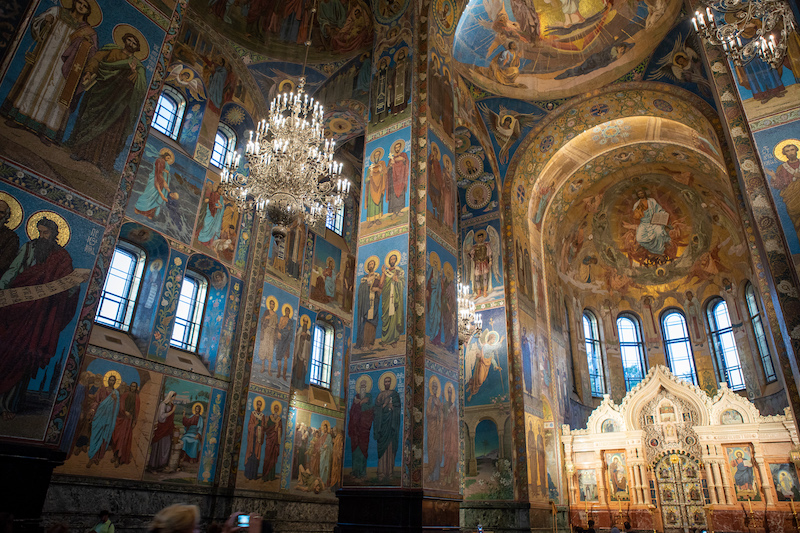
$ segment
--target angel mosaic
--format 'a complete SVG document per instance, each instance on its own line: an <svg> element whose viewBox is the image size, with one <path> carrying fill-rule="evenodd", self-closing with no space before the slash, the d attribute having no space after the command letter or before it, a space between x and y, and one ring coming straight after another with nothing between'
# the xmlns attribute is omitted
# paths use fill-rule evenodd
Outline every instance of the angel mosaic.
<svg viewBox="0 0 800 533"><path fill-rule="evenodd" d="M710 84L705 75L697 52L693 46L696 35L690 32L683 40L679 38L675 39L672 50L656 61L657 69L648 76L647 80L656 80L669 81L675 83L693 83L697 85L701 94L706 97L711 98Z"/></svg>
<svg viewBox="0 0 800 533"><path fill-rule="evenodd" d="M477 104L481 114L495 136L497 142L500 146L499 159L501 164L507 164L509 159L509 153L510 149L521 136L522 129L532 127L535 123L535 119L532 115L519 113L500 105L498 114L494 112L485 104Z"/></svg>
<svg viewBox="0 0 800 533"><path fill-rule="evenodd" d="M498 281L500 277L499 268L500 246L500 238L498 232L493 226L489 225L485 229L469 230L463 243L463 261L466 277L470 281L475 297L487 297L492 290L492 274Z"/></svg>
<svg viewBox="0 0 800 533"><path fill-rule="evenodd" d="M167 85L171 83L179 87L184 89L192 96L194 100L201 101L206 99L205 87L201 78L195 74L193 70L179 63L177 63L170 68L166 81Z"/></svg>

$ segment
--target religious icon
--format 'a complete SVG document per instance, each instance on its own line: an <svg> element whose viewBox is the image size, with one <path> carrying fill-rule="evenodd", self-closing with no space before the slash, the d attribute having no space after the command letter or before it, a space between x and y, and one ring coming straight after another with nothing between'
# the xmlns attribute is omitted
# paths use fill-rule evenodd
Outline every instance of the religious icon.
<svg viewBox="0 0 800 533"><path fill-rule="evenodd" d="M465 272L465 277L470 283L474 294L478 297L486 297L493 291L493 275L496 282L500 280L499 264L500 254L500 238L498 232L492 225L488 225L485 229L471 230L466 235L463 245L463 261Z"/></svg>

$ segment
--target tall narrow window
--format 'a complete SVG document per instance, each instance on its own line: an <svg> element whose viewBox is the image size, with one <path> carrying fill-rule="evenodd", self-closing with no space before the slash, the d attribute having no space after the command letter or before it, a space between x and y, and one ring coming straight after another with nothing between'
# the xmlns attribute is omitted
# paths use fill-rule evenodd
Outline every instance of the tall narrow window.
<svg viewBox="0 0 800 533"><path fill-rule="evenodd" d="M330 388L334 340L334 330L330 325L322 323L317 323L315 327L311 363L310 382L315 385L326 388Z"/></svg>
<svg viewBox="0 0 800 533"><path fill-rule="evenodd" d="M592 396L601 397L605 392L605 387L598 325L596 317L590 311L586 310L583 314L583 325L591 387Z"/></svg>
<svg viewBox="0 0 800 533"><path fill-rule="evenodd" d="M141 280L145 262L145 255L144 251L132 245L121 242L115 249L101 295L95 322L124 331L128 331L130 326Z"/></svg>
<svg viewBox="0 0 800 533"><path fill-rule="evenodd" d="M229 159L236 147L236 135L234 131L225 124L219 124L218 130L216 134L210 162L218 168L223 168Z"/></svg>
<svg viewBox="0 0 800 533"><path fill-rule="evenodd" d="M707 312L712 344L716 356L720 377L726 380L731 390L740 390L745 388L743 374L726 302L720 298L709 303Z"/></svg>
<svg viewBox="0 0 800 533"><path fill-rule="evenodd" d="M155 129L168 136L173 139L177 139L184 113L186 104L185 98L177 91L168 85L164 87L159 99L151 124Z"/></svg>
<svg viewBox="0 0 800 533"><path fill-rule="evenodd" d="M196 351L205 307L207 288L207 282L204 277L191 271L187 271L183 279L172 332L171 345L180 349L191 351Z"/></svg>
<svg viewBox="0 0 800 533"><path fill-rule="evenodd" d="M329 212L326 221L326 228L331 230L339 235L342 235L343 228L344 212L345 208L344 203L340 203L334 212Z"/></svg>
<svg viewBox="0 0 800 533"><path fill-rule="evenodd" d="M745 296L750 318L750 322L761 361L764 374L767 383L774 382L777 378L771 356L756 297L752 283L748 282L745 289Z"/></svg>
<svg viewBox="0 0 800 533"><path fill-rule="evenodd" d="M691 343L685 318L682 313L676 310L670 310L662 316L662 331L668 364L672 373L677 377L693 384L697 385L697 377Z"/></svg>
<svg viewBox="0 0 800 533"><path fill-rule="evenodd" d="M577 395L577 377L575 373L574 355L573 350L570 318L567 304L565 300L564 305L564 320L565 336L568 348L568 359L570 367L572 379L572 389Z"/></svg>
<svg viewBox="0 0 800 533"><path fill-rule="evenodd" d="M620 348L626 387L628 392L644 378L645 370L645 353L640 326L638 320L630 314L621 314L617 319L617 325Z"/></svg>

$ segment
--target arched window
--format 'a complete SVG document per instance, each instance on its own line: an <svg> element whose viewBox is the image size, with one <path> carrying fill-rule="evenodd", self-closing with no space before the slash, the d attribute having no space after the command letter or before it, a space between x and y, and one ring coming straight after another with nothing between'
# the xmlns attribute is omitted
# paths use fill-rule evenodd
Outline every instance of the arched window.
<svg viewBox="0 0 800 533"><path fill-rule="evenodd" d="M177 307L175 314L175 319L172 332L171 345L177 348L189 351L196 351L205 307L208 283L206 279L201 275L195 272L187 270L183 279Z"/></svg>
<svg viewBox="0 0 800 533"><path fill-rule="evenodd" d="M334 341L334 331L333 327L326 323L318 322L315 327L311 363L310 382L315 385L329 389L331 381L331 371L333 355Z"/></svg>
<svg viewBox="0 0 800 533"><path fill-rule="evenodd" d="M138 293L146 258L145 252L141 249L128 243L120 241L114 251L109 269L101 295L95 322L124 331L129 330Z"/></svg>
<svg viewBox="0 0 800 533"><path fill-rule="evenodd" d="M572 379L572 389L577 395L577 377L575 373L575 369L572 339L570 318L567 304L564 300L564 320L565 336L568 348L568 360L570 367Z"/></svg>
<svg viewBox="0 0 800 533"><path fill-rule="evenodd" d="M595 315L589 311L585 310L582 318L591 387L592 396L601 397L605 392L605 387L602 363L602 358L598 324Z"/></svg>
<svg viewBox="0 0 800 533"><path fill-rule="evenodd" d="M724 378L731 390L740 390L745 388L743 374L726 302L720 297L708 303L707 314L713 349L716 357L720 378Z"/></svg>
<svg viewBox="0 0 800 533"><path fill-rule="evenodd" d="M212 164L219 168L223 168L233 153L236 147L237 141L235 133L228 125L220 123L215 138L212 154L210 160Z"/></svg>
<svg viewBox="0 0 800 533"><path fill-rule="evenodd" d="M180 129L186 105L186 100L180 93L170 86L166 85L163 90L159 98L156 110L151 123L155 129L173 139L177 139Z"/></svg>
<svg viewBox="0 0 800 533"><path fill-rule="evenodd" d="M632 315L625 313L618 316L617 321L617 327L626 387L628 392L644 378L646 368L645 361L645 352L640 325L637 319Z"/></svg>
<svg viewBox="0 0 800 533"><path fill-rule="evenodd" d="M326 228L342 236L344 215L345 207L342 201L335 209L335 211L329 213L326 220Z"/></svg>
<svg viewBox="0 0 800 533"><path fill-rule="evenodd" d="M775 382L777 378L771 356L759 310L758 304L753 286L749 281L745 288L745 296L750 318L750 322L763 368L765 378L768 383Z"/></svg>
<svg viewBox="0 0 800 533"><path fill-rule="evenodd" d="M693 384L697 385L697 377L692 349L685 317L680 311L671 310L662 315L662 331L667 359L670 370L677 377Z"/></svg>

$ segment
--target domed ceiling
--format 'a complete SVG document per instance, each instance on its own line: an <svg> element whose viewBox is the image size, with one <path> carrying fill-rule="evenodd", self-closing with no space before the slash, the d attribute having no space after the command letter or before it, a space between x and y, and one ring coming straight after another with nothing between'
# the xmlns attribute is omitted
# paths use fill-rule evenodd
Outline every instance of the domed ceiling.
<svg viewBox="0 0 800 533"><path fill-rule="evenodd" d="M198 17L241 47L267 59L302 63L305 52L304 42L308 39L312 2L305 0L259 0L243 1L221 0L190 0L190 6ZM311 35L312 44L309 53L309 63L317 63L336 61L341 62L371 48L373 37L372 11L367 0L321 0Z"/></svg>
<svg viewBox="0 0 800 533"><path fill-rule="evenodd" d="M634 68L648 56L667 34L680 11L681 2L676 0L471 0L461 16L455 35L454 55L462 73L474 83L495 94L528 100L566 98L612 82Z"/></svg>

